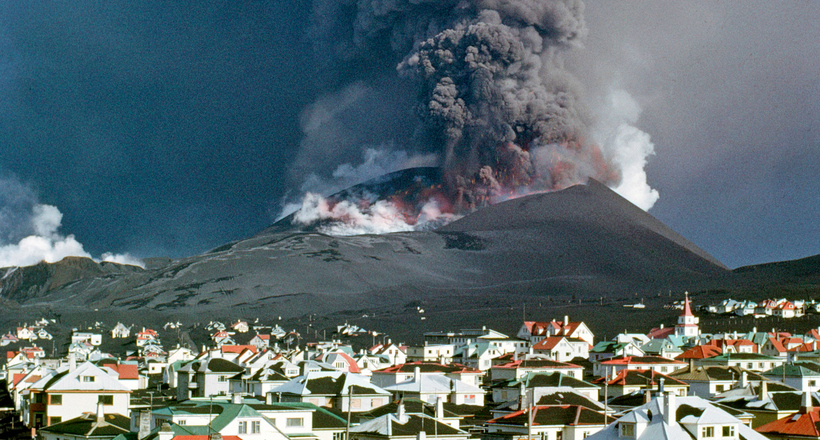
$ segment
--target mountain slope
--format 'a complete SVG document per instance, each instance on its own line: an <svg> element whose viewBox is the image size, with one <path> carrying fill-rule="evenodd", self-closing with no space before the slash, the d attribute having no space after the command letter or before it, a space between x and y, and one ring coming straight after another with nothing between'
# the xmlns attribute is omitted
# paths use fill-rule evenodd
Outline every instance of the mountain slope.
<svg viewBox="0 0 820 440"><path fill-rule="evenodd" d="M336 237L310 232L282 221L253 237L217 248L208 253L178 260L160 268L113 276L83 277L71 283L53 283L47 288L2 291L5 296L30 304L37 303L67 308L86 307L177 313L198 313L228 310L253 313L269 309L287 317L307 313L331 313L356 307L396 307L416 299L438 301L444 308L501 294L545 298L569 294L579 299L693 287L729 273L719 262L604 186L596 182L557 192L523 197L480 210L436 231ZM409 186L434 184L426 168L418 180L411 170L392 175ZM395 184L383 179L377 184L396 189ZM366 185L350 191L372 191L373 185Z"/></svg>

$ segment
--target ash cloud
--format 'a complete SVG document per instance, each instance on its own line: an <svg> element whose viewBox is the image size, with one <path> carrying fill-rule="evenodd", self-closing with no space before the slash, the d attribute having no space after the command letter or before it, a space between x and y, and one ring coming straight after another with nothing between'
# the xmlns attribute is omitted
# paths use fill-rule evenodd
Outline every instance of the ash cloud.
<svg viewBox="0 0 820 440"><path fill-rule="evenodd" d="M579 82L562 66L564 53L582 48L587 31L583 3L576 0L388 0L362 1L316 0L311 37L328 74L356 80L319 99L306 113L308 121L323 115L348 115L365 106L358 104L373 92L388 98L383 107L410 107L414 114L412 136L389 139L398 150L434 153L445 171L444 191L455 211L462 213L509 198L533 192L557 190L594 178L614 188L644 209L651 207L658 194L647 185L643 166L653 149L647 135L634 128L634 117L616 125L617 135L595 121L595 112L585 107ZM348 142L347 124L339 124L341 118L331 117L322 124L304 124L317 130L305 130L307 143L300 156L308 157L328 148L314 148L317 133L341 140L341 148L330 149L330 157L344 155L364 146ZM317 111L333 103L336 111ZM394 99L390 96L410 96L415 100ZM387 85L386 90L403 93L387 93L375 84Z"/></svg>

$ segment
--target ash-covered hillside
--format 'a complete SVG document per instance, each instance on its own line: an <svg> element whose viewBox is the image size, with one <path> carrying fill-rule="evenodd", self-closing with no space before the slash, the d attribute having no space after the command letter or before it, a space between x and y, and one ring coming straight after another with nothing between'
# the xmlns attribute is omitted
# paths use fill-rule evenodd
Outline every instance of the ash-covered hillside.
<svg viewBox="0 0 820 440"><path fill-rule="evenodd" d="M297 316L307 313L329 314L345 310L393 310L411 301L433 301L443 309L490 298L545 298L570 295L579 299L636 293L649 294L670 289L694 288L726 275L729 271L713 258L601 184L593 181L561 191L521 197L480 210L437 230L354 236L330 236L289 224L287 219L253 237L152 269L102 265L71 280L46 273L38 283L2 280L2 296L28 308L38 305L67 311L88 309L183 314L222 313L251 314L274 313L284 316ZM399 173L400 182L379 181L379 185L414 185L435 183L424 169L420 179L410 178L408 172Z"/></svg>

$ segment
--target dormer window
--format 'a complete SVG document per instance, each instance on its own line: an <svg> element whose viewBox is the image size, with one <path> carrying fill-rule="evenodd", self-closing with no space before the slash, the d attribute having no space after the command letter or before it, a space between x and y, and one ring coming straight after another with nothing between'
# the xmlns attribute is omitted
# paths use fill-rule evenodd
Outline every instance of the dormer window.
<svg viewBox="0 0 820 440"><path fill-rule="evenodd" d="M725 437L734 438L735 436L735 426L732 425L722 426L722 436Z"/></svg>
<svg viewBox="0 0 820 440"><path fill-rule="evenodd" d="M88 382L86 383L95 382L96 378L95 376L82 376L82 382Z"/></svg>
<svg viewBox="0 0 820 440"><path fill-rule="evenodd" d="M635 424L631 423L625 423L622 422L619 424L620 428L620 437L635 438Z"/></svg>

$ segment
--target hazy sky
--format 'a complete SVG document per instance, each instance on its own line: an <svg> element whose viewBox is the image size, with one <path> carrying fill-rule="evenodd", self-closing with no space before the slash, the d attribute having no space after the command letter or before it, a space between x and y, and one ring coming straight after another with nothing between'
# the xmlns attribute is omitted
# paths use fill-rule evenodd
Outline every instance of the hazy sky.
<svg viewBox="0 0 820 440"><path fill-rule="evenodd" d="M310 0L237 2L2 2L0 15L0 246L13 245L30 233L71 235L95 258L108 251L141 257L190 255L255 233L273 222L287 196L291 200L304 188L346 184L394 163L412 129L411 88L390 74L396 61L388 58L376 67L340 58L331 62L310 19L314 11ZM566 54L566 66L577 78L592 114L613 90L627 91L642 110L636 125L650 136L656 150L646 166L649 185L661 195L650 212L730 267L820 254L820 79L820 3L814 2L588 2L585 13L588 30L585 47ZM393 152L360 168L367 148ZM27 229L19 224L29 218L47 218L46 224ZM39 204L54 205L62 215L35 210Z"/></svg>

